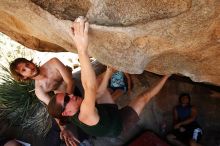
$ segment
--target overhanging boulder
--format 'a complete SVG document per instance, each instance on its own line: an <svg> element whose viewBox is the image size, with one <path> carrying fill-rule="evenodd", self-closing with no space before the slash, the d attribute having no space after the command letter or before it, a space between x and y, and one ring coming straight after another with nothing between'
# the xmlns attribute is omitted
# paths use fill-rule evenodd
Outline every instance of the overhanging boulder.
<svg viewBox="0 0 220 146"><path fill-rule="evenodd" d="M71 30L71 20L73 20L79 15L86 15L91 23L89 53L103 64L113 66L117 69L131 73L142 73L144 69L159 74L178 73L189 77L194 81L210 83L220 86L220 0L154 0L156 1L140 0L84 0L79 1L73 0L68 1L62 0L58 1L52 0L15 0L11 1L7 0L0 0L0 31L6 34L27 47L41 51L52 51L56 52L65 50L69 51L76 52L75 48L70 36Z"/></svg>

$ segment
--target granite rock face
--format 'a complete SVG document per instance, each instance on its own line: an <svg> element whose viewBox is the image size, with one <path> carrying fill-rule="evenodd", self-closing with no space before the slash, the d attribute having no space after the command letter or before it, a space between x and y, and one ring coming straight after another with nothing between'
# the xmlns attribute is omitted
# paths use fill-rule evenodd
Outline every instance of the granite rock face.
<svg viewBox="0 0 220 146"><path fill-rule="evenodd" d="M71 0L67 1L63 0L16 0L11 1L7 0L0 0L0 31L4 33L27 47L41 51L52 51L56 52L65 50L69 51L76 52L74 45L71 39L71 20L73 20L79 15L87 16L91 24L89 52L94 57L101 63L115 67L116 69L131 73L139 74L145 70L160 74L177 73L189 77L193 80L199 82L203 82L220 85L220 4L220 0L155 0L153 1L147 0Z"/></svg>

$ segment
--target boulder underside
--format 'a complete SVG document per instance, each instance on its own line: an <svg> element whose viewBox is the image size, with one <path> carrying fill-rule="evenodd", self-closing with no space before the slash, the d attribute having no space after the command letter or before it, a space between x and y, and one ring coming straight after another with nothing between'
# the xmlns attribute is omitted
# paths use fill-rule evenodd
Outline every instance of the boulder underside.
<svg viewBox="0 0 220 146"><path fill-rule="evenodd" d="M220 0L155 0L153 1L145 0L71 0L67 1L63 0L15 0L11 1L5 0L0 0L0 31L4 33L20 43L32 49L43 51L52 51L54 52L65 51L77 52L71 39L71 20L74 20L77 16L82 15L87 16L90 23L90 40L89 49L90 55L94 57L100 62L106 65L112 66L117 69L126 72L134 74L140 74L145 70L159 74L170 74L175 73L190 77L194 81L214 84L220 86L220 80Z"/></svg>

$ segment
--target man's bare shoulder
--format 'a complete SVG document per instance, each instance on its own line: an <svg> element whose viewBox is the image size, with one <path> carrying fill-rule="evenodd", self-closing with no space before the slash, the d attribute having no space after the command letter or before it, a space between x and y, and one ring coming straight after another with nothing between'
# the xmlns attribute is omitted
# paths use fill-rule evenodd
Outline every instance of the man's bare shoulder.
<svg viewBox="0 0 220 146"><path fill-rule="evenodd" d="M57 58L55 57L52 58L43 64L42 66L47 66L53 64L55 64L61 61Z"/></svg>
<svg viewBox="0 0 220 146"><path fill-rule="evenodd" d="M61 61L57 58L55 57L53 58L52 58L40 66L40 68L49 69L53 69L55 66L56 65Z"/></svg>
<svg viewBox="0 0 220 146"><path fill-rule="evenodd" d="M55 57L51 58L48 62L48 63L52 63L52 64L56 63L61 62L58 58Z"/></svg>
<svg viewBox="0 0 220 146"><path fill-rule="evenodd" d="M99 121L100 117L99 116L98 111L96 107L92 110L85 107L89 107L87 106L89 105L84 102L82 102L80 109L79 117L78 117L80 121L84 123L84 124L91 125L96 125Z"/></svg>

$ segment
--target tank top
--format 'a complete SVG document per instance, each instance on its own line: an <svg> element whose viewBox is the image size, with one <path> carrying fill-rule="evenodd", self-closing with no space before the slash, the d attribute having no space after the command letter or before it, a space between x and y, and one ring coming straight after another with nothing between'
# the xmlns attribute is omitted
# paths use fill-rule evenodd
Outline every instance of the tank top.
<svg viewBox="0 0 220 146"><path fill-rule="evenodd" d="M178 120L181 121L183 121L190 117L191 113L191 109L193 107L190 105L186 106L182 106L180 105L176 107L177 112L178 116Z"/></svg>
<svg viewBox="0 0 220 146"><path fill-rule="evenodd" d="M116 137L121 133L122 129L122 123L119 113L117 105L113 104L97 104L96 107L98 111L99 117L100 115L100 119L99 121L96 125L90 126L83 123L78 119L79 112L74 115L71 119L71 120L74 124L80 128L86 133L89 135L94 136L99 136L99 137L103 136L112 137Z"/></svg>

